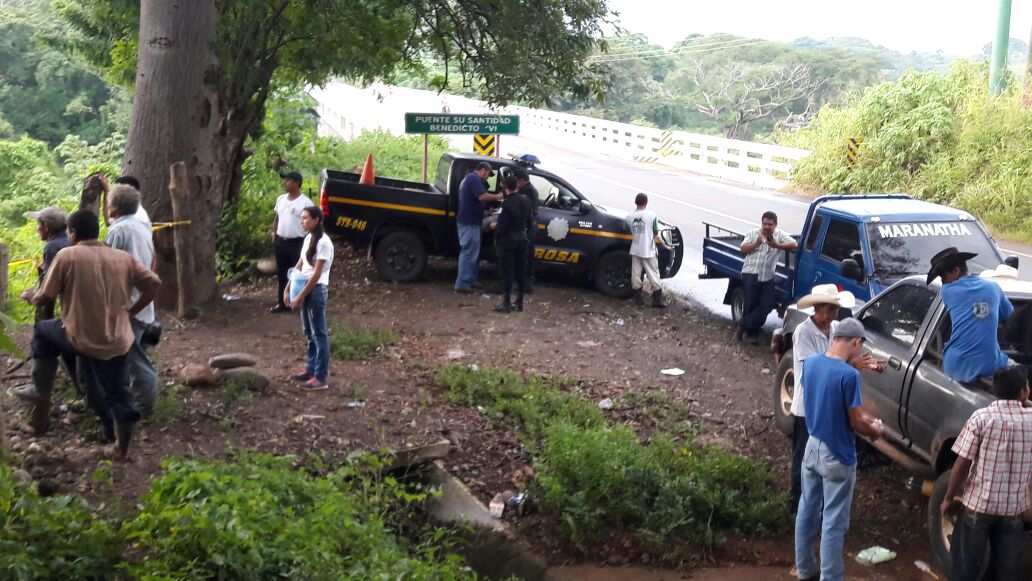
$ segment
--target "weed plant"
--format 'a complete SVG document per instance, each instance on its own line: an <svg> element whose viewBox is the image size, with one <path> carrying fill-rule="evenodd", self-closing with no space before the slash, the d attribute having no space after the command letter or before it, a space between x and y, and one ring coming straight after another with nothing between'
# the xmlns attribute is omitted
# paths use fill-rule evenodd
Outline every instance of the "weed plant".
<svg viewBox="0 0 1032 581"><path fill-rule="evenodd" d="M404 541L392 533L385 515L388 510L409 506L426 498L425 493L414 493L389 480L372 480L350 465L322 477L292 468L293 458L250 453L232 462L203 462L181 459L166 460L163 472L143 499L140 514L122 527L127 539L145 554L139 561L126 565L130 574L142 578L210 579L463 579L472 577L458 557Z"/></svg>
<svg viewBox="0 0 1032 581"><path fill-rule="evenodd" d="M334 325L329 337L332 356L338 358L349 360L362 360L374 358L383 352L385 346L397 340L397 336L390 332L358 328L341 323Z"/></svg>
<svg viewBox="0 0 1032 581"><path fill-rule="evenodd" d="M509 370L451 365L439 368L435 378L448 389L445 397L453 404L480 406L489 417L519 432L535 458L536 484L544 509L561 517L566 536L581 546L617 532L637 531L643 544L661 549L679 541L718 546L729 533L769 535L782 528L785 497L774 485L770 473L756 462L721 449L674 441L668 433L656 432L645 446L629 427L611 425L598 409L565 386L537 377L525 379Z"/></svg>
<svg viewBox="0 0 1032 581"><path fill-rule="evenodd" d="M0 570L4 579L100 579L113 572L119 556L120 540L116 527L104 518L98 518L82 499L68 496L41 497L34 486L14 477L11 468L0 462L0 556Z"/></svg>

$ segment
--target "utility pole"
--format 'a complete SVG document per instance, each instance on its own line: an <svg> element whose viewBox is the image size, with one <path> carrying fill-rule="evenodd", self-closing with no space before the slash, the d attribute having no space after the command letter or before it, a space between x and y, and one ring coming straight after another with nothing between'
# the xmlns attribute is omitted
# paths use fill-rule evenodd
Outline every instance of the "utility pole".
<svg viewBox="0 0 1032 581"><path fill-rule="evenodd" d="M1000 96L1006 87L1005 74L1009 40L1011 9L1011 0L1000 0L996 36L993 46L990 68L989 90L991 96Z"/></svg>

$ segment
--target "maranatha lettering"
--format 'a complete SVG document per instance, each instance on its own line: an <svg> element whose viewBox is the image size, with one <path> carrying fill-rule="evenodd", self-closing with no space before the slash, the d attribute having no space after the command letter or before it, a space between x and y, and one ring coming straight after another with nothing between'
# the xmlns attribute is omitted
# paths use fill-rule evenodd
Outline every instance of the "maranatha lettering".
<svg viewBox="0 0 1032 581"><path fill-rule="evenodd" d="M878 231L881 238L921 237L926 236L972 236L973 234L966 224L957 222L949 223L925 223L903 224L887 224L878 226Z"/></svg>

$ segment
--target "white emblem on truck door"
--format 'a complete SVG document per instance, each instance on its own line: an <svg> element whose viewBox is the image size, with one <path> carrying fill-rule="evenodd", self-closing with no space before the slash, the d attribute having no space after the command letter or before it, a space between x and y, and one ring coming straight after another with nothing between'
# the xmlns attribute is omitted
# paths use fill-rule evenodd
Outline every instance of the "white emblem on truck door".
<svg viewBox="0 0 1032 581"><path fill-rule="evenodd" d="M559 217L555 217L547 224L547 234L550 239L557 241L565 239L569 232L569 223L563 218Z"/></svg>

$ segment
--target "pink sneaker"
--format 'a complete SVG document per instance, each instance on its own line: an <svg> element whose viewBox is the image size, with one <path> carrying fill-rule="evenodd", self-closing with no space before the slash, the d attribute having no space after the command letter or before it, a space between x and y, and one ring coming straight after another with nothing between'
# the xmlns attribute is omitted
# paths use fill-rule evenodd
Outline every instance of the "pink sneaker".
<svg viewBox="0 0 1032 581"><path fill-rule="evenodd" d="M315 377L311 377L311 378L304 382L301 387L306 391L314 391L323 390L327 389L327 384L323 381Z"/></svg>

